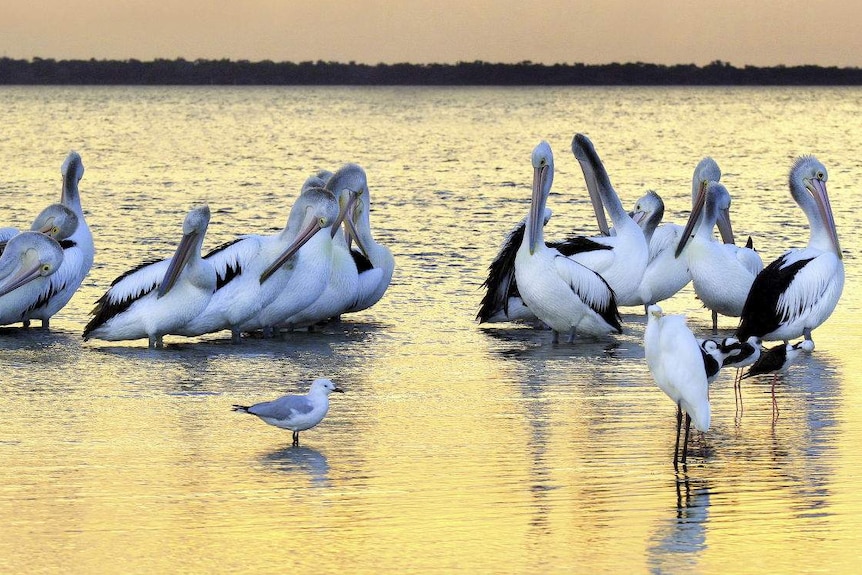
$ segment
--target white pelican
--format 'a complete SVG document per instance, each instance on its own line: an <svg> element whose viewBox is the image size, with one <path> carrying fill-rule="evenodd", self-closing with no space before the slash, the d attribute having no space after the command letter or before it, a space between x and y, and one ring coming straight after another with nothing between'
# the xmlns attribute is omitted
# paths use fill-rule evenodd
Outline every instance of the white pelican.
<svg viewBox="0 0 862 575"><path fill-rule="evenodd" d="M684 256L691 274L694 290L703 304L713 312L713 332L717 332L717 314L735 317L741 316L744 303L759 268L763 267L759 257L753 250L732 245L733 239L729 216L730 196L721 182L711 181L703 185L676 250L676 257ZM713 228L717 225L726 243L720 243L713 238ZM753 258L756 264L751 264Z"/></svg>
<svg viewBox="0 0 862 575"><path fill-rule="evenodd" d="M650 191L638 200L630 216L643 230L649 246L648 263L638 289L639 299L646 309L650 305L670 298L690 282L691 278L686 260L675 257L675 250L683 234L683 226L672 223L659 224L664 216L665 205L660 196L655 191ZM720 168L712 158L706 157L701 160L695 168L692 179L692 205L695 204L702 186L708 181L718 181L721 176Z"/></svg>
<svg viewBox="0 0 862 575"><path fill-rule="evenodd" d="M771 373L773 374L771 389L773 412L773 418L778 417L779 411L775 395L775 386L779 374L785 374L791 365L798 360L802 353L813 351L814 345L813 340L804 340L795 344L786 343L764 350L742 378L746 378Z"/></svg>
<svg viewBox="0 0 862 575"><path fill-rule="evenodd" d="M79 191L79 182L85 173L80 154L72 150L68 155L61 168L63 183L60 203L73 211L78 218L78 227L64 242L64 262L53 281L54 292L46 303L30 315L30 319L42 319L42 327L48 327L50 317L54 315L70 301L91 269L94 258L94 247L92 234L88 226L82 209Z"/></svg>
<svg viewBox="0 0 862 575"><path fill-rule="evenodd" d="M526 217L510 231L497 255L489 266L488 276L481 286L487 290L481 301L477 317L480 323L519 322L532 322L537 321L535 314L523 303L515 276L515 257L524 237L526 226ZM559 252L566 257L582 251L595 250L608 250L612 247L597 243L583 236L573 235L562 241L545 241L546 246ZM544 227L552 216L551 209L545 208L542 220Z"/></svg>
<svg viewBox="0 0 862 575"><path fill-rule="evenodd" d="M381 299L388 288L394 271L395 261L391 252L387 247L376 242L371 234L370 213L370 195L364 170L360 166L351 165L360 183L361 193L357 195L354 206L345 219L345 238L349 247L354 237L358 249L351 250L359 275L359 286L356 301L346 312L354 312L364 310L374 305Z"/></svg>
<svg viewBox="0 0 862 575"><path fill-rule="evenodd" d="M337 316L353 307L357 302L359 286L359 272L344 235L339 233L341 224L352 210L357 199L368 189L363 169L354 164L347 164L331 175L325 187L336 196L339 206L338 218L327 230L331 243L331 262L328 281L324 289L312 303L300 309L292 315L281 320L278 325L286 325L291 328L298 327L312 327L318 323ZM361 242L357 241L361 248Z"/></svg>
<svg viewBox="0 0 862 575"><path fill-rule="evenodd" d="M9 240L0 259L0 326L25 320L27 312L41 301L42 295L47 289L51 275L55 273L62 263L63 257L63 250L57 242L42 233L29 231L17 234Z"/></svg>
<svg viewBox="0 0 862 575"><path fill-rule="evenodd" d="M63 262L55 273L51 276L47 286L39 302L28 311L23 322L26 327L32 319L40 319L43 328L48 328L50 318L62 308L68 300L58 296L66 291L67 286L77 281L77 275L81 268L82 251L71 237L78 232L80 225L78 216L69 208L61 204L51 204L38 215L31 226L31 231L37 231L47 235L59 243L64 253Z"/></svg>
<svg viewBox="0 0 862 575"><path fill-rule="evenodd" d="M217 274L217 280L215 292L204 310L186 324L171 332L179 335L194 336L230 329L233 343L241 343L241 331L244 324L278 296L287 284L290 274L294 273L292 257L323 228L327 230L335 222L338 212L337 205L333 196L324 190L312 188L301 193L291 210L286 225L280 232L269 236L246 235L216 248L203 258L212 264ZM281 266L271 267L274 262L282 262Z"/></svg>
<svg viewBox="0 0 862 575"><path fill-rule="evenodd" d="M286 395L272 401L263 402L248 406L233 404L233 410L254 415L271 425L292 431L292 446L299 446L299 432L312 428L322 421L329 408L329 394L333 392L343 393L344 391L328 379L319 378L313 381L307 395Z"/></svg>
<svg viewBox="0 0 862 575"><path fill-rule="evenodd" d="M604 215L606 209L614 225L615 235L589 238L596 242L610 247L610 250L595 250L573 254L570 258L599 273L613 290L619 306L638 305L642 304L638 291L649 257L649 248L642 230L628 214L611 184L607 173L591 141L584 134L575 134L572 143L572 151L581 166L589 193L594 206L601 230L605 233L610 233Z"/></svg>
<svg viewBox="0 0 862 575"><path fill-rule="evenodd" d="M647 309L648 321L644 336L644 344L646 360L650 371L659 388L671 398L677 406L677 429L674 460L674 468L678 470L678 460L685 466L690 425L694 423L696 429L705 432L710 428L711 413L708 392L708 384L702 354L695 337L686 325L684 315L664 315L659 305L652 305ZM683 411L685 414L685 434L681 460L679 456L679 442Z"/></svg>
<svg viewBox="0 0 862 575"><path fill-rule="evenodd" d="M217 277L212 264L201 257L200 250L211 217L208 205L190 210L183 223L183 236L173 257L169 259L146 263L125 273L113 281L109 290L99 298L92 313L93 317L85 328L83 335L85 340L93 338L112 341L148 338L150 348L162 348L164 334L171 333L191 320L204 310L216 287Z"/></svg>
<svg viewBox="0 0 862 575"><path fill-rule="evenodd" d="M554 341L558 341L560 333L581 333L594 336L602 336L612 332L621 333L619 316L613 291L599 274L583 265L565 257L557 250L546 246L543 236L543 217L546 203L553 181L553 155L549 144L543 140L532 152L532 163L534 172L531 205L526 221L526 233L515 256L515 278L523 300L536 316L554 331Z"/></svg>
<svg viewBox="0 0 862 575"><path fill-rule="evenodd" d="M758 274L752 285L743 309L740 324L736 335L742 341L754 335L766 340L789 340L802 336L811 341L811 332L831 315L842 293L844 281L844 265L826 185L828 175L824 166L813 156L803 156L795 162L790 172L789 181L791 195L809 220L810 236L807 247L787 251Z"/></svg>
<svg viewBox="0 0 862 575"><path fill-rule="evenodd" d="M322 294L329 280L333 254L331 229L338 221L338 202L328 189L311 187L302 193L311 203L303 210L298 210L296 214L291 213L291 218L296 218L295 222L287 222L290 229L302 229L310 233L310 226L317 224L320 228L320 233L313 233L303 247L290 257L282 257L271 263L264 274L276 276L274 281L281 286L275 298L242 324L240 329L244 332L263 330L265 335L271 335L273 329L283 324L284 320L310 305ZM317 209L312 209L312 205L317 205Z"/></svg>

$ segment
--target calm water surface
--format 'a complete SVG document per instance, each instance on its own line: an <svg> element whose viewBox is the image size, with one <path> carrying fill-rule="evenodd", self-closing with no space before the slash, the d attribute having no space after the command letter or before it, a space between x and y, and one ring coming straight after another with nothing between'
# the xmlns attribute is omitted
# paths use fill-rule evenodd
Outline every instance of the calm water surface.
<svg viewBox="0 0 862 575"><path fill-rule="evenodd" d="M858 238L862 89L448 89L4 88L0 89L1 225L29 223L42 207L59 198L59 167L70 148L81 152L86 169L80 192L97 247L96 264L75 299L53 319L51 331L0 329L0 517L0 554L5 572L515 572L755 573L853 571L862 559L862 431ZM680 223L688 216L691 172L699 158L711 154L723 168L737 235L752 236L765 261L807 241L807 228L786 187L786 174L795 155L814 152L825 164L848 276L843 297L831 319L814 333L818 348L779 383L780 417L773 425L768 381L745 383L745 413L736 413L730 374L722 374L712 392L713 428L693 441L694 456L686 474L672 471L675 407L653 383L643 358L644 319L637 308L627 308L622 337L554 346L548 332L508 327L481 328L474 322L486 269L507 230L527 213L531 178L530 151L541 138L552 143L557 165L549 238L577 230L595 234L580 170L569 149L577 131L591 136L626 206L648 189L657 189L667 203L666 219ZM149 352L144 341L114 344L80 341L89 310L114 277L145 258L170 256L180 236L183 217L192 205L208 202L213 211L205 249L241 234L280 229L306 175L349 161L365 166L370 180L375 237L392 249L398 263L392 286L380 304L316 333L294 333L284 341L251 340L233 347L226 332L195 339L166 336L167 350ZM230 406L303 390L315 376L329 376L345 388L321 426L302 434L302 448L290 448L290 434L230 411ZM663 305L666 311L688 314L693 330L706 334L710 319L688 288ZM723 317L722 332L731 332L737 322Z"/></svg>

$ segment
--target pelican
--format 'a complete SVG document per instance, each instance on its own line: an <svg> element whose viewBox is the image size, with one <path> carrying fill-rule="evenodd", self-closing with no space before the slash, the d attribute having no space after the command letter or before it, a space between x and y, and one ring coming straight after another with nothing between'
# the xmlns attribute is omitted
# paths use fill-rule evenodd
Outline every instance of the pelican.
<svg viewBox="0 0 862 575"><path fill-rule="evenodd" d="M669 396L677 406L677 429L673 468L678 469L678 462L686 465L688 439L691 422L700 432L707 432L710 426L711 413L708 392L708 383L702 353L694 336L686 325L684 315L664 315L660 307L654 304L648 308L648 320L644 335L644 344L646 360L650 371L659 388ZM683 412L685 412L685 432L681 460L679 456L679 442Z"/></svg>
<svg viewBox="0 0 862 575"><path fill-rule="evenodd" d="M71 237L78 231L80 224L78 216L69 208L60 203L48 205L36 218L31 226L31 231L38 231L57 241L63 250L64 255L62 263L56 272L52 274L39 302L26 313L24 321L26 327L32 319L41 319L42 328L49 328L49 319L64 306L67 300L57 297L70 283L74 283L82 265L82 251Z"/></svg>
<svg viewBox="0 0 862 575"><path fill-rule="evenodd" d="M488 276L481 286L487 290L481 301L477 317L479 323L520 322L534 322L538 321L535 315L523 302L515 278L515 257L524 237L526 226L526 218L524 218L508 233L500 250L489 266ZM580 235L573 235L561 241L546 241L545 245L560 252L564 256L568 257L578 252L597 249L608 250L612 247L597 243ZM542 220L543 227L550 220L552 213L550 209L545 208Z"/></svg>
<svg viewBox="0 0 862 575"><path fill-rule="evenodd" d="M572 255L571 259L599 273L613 290L619 306L638 305L642 304L638 291L649 257L649 248L642 230L624 208L611 184L606 171L591 141L584 134L575 134L572 143L572 151L581 166L587 186L599 223L600 229L605 233L610 233L604 214L606 209L614 225L615 235L589 238L596 242L610 247L610 250L593 250Z"/></svg>
<svg viewBox="0 0 862 575"><path fill-rule="evenodd" d="M364 310L374 305L382 298L389 286L394 271L395 261L391 252L387 247L376 242L371 234L370 213L370 195L364 170L353 164L351 168L360 180L361 193L357 195L354 206L345 219L345 239L349 245L354 237L358 249L350 250L359 274L359 285L356 301L346 312L354 312Z"/></svg>
<svg viewBox="0 0 862 575"><path fill-rule="evenodd" d="M844 281L844 265L826 185L828 175L825 167L813 156L798 157L790 172L789 181L791 195L808 219L810 235L807 247L787 251L758 274L745 302L736 336L742 341L754 335L766 340L788 340L803 336L807 341L812 339L811 332L820 325L831 315L842 293Z"/></svg>
<svg viewBox="0 0 862 575"><path fill-rule="evenodd" d="M536 316L554 331L554 342L558 341L559 334L577 332L594 336L602 336L612 332L622 333L614 293L606 281L597 273L585 266L563 256L558 250L548 247L544 241L542 224L545 206L552 185L554 168L552 151L548 143L542 140L532 152L533 180L531 205L526 221L526 232L515 257L515 278L524 302Z"/></svg>
<svg viewBox="0 0 862 575"><path fill-rule="evenodd" d="M79 153L72 150L61 165L62 187L60 203L74 213L77 218L77 226L72 233L66 236L63 243L64 255L63 263L52 280L50 290L38 307L33 309L25 320L25 324L29 324L29 319L41 319L43 328L48 328L50 318L66 305L77 291L92 266L94 258L94 247L92 235L84 216L78 186L85 170Z"/></svg>
<svg viewBox="0 0 862 575"><path fill-rule="evenodd" d="M309 234L311 226L319 227L321 232L311 235L305 245L292 256L278 258L263 272L267 275L278 275L273 279L280 287L276 296L242 324L239 328L244 332L263 330L265 335L271 335L273 329L279 326L289 317L312 304L323 292L329 280L333 256L331 228L338 223L339 209L335 196L327 189L311 187L302 192L301 197L308 196L308 204L296 213L291 212L291 218L296 218L295 222L288 221L288 227L294 229L302 228Z"/></svg>
<svg viewBox="0 0 862 575"><path fill-rule="evenodd" d="M706 307L713 311L713 333L717 332L717 314L735 317L741 316L744 303L759 268L762 269L762 262L757 265L760 259L753 250L733 245L733 236L729 217L730 195L720 182L710 181L704 184L690 216L676 250L676 256L684 255L690 271L695 292ZM721 243L713 239L713 229L717 223L725 243ZM754 254L756 260L752 266L750 254Z"/></svg>
<svg viewBox="0 0 862 575"><path fill-rule="evenodd" d="M332 175L327 181L326 188L334 193L339 205L338 219L327 229L330 239L331 261L328 281L324 289L312 303L300 309L292 315L284 318L279 323L291 327L306 327L313 328L315 324L337 316L353 307L357 302L359 286L359 271L343 234L338 233L344 220L353 209L356 202L367 189L367 185L364 171L357 164L346 164ZM357 244L364 251L361 241L357 240ZM353 233L352 228L348 227L349 234Z"/></svg>
<svg viewBox="0 0 862 575"><path fill-rule="evenodd" d="M320 378L313 381L307 394L303 395L286 395L272 401L263 402L248 406L234 404L232 410L257 416L263 421L274 426L292 431L292 446L299 447L299 432L313 428L322 421L329 408L329 394L333 392L343 393L345 391L328 379Z"/></svg>
<svg viewBox="0 0 862 575"><path fill-rule="evenodd" d="M163 334L170 333L189 322L205 309L216 288L217 276L212 264L201 257L200 250L211 217L208 205L190 210L183 223L183 236L172 258L143 264L125 273L113 281L109 290L99 298L92 313L93 317L85 328L83 336L86 341L92 338L113 341L148 338L150 348L163 348Z"/></svg>
<svg viewBox="0 0 862 575"><path fill-rule="evenodd" d="M9 240L0 259L0 326L25 320L27 312L41 301L42 295L46 290L52 274L56 273L63 261L63 250L56 241L41 233L29 231L17 234Z"/></svg>
<svg viewBox="0 0 862 575"><path fill-rule="evenodd" d="M203 311L184 325L170 332L180 335L196 336L230 328L232 343L240 343L242 328L246 322L277 297L286 284L295 267L295 259L300 249L324 228L328 229L337 217L337 205L331 194L318 188L311 188L301 193L291 210L285 228L271 236L247 235L217 247L204 257L214 268L218 277L214 294ZM283 263L272 268L275 261Z"/></svg>

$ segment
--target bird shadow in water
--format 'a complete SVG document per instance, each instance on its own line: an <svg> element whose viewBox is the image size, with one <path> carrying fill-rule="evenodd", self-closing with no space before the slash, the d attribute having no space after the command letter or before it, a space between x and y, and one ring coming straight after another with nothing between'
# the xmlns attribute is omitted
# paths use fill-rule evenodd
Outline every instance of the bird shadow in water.
<svg viewBox="0 0 862 575"><path fill-rule="evenodd" d="M329 467L326 456L315 449L299 446L290 446L272 452L262 456L261 461L264 466L285 473L294 474L303 473L309 476L313 485L318 486L327 486L329 482Z"/></svg>
<svg viewBox="0 0 862 575"><path fill-rule="evenodd" d="M669 573L689 571L706 548L706 533L709 520L710 488L705 484L694 485L686 473L675 477L676 503L671 516L660 520L654 531L647 549L649 570L654 573Z"/></svg>

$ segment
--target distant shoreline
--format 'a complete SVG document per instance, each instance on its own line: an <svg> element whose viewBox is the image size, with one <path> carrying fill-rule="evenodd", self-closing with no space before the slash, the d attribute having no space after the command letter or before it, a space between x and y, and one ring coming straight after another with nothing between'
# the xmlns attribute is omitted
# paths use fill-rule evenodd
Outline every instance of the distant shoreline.
<svg viewBox="0 0 862 575"><path fill-rule="evenodd" d="M413 86L853 86L862 85L862 69L813 66L737 67L718 60L704 67L691 64L667 65L640 63L590 65L580 64L539 64L528 62L505 64L481 62L462 62L455 64L365 64L316 61L295 63L290 62L213 60L157 59L152 61L126 60L60 60L36 58L31 60L0 58L0 85L261 85L286 86L290 85Z"/></svg>

